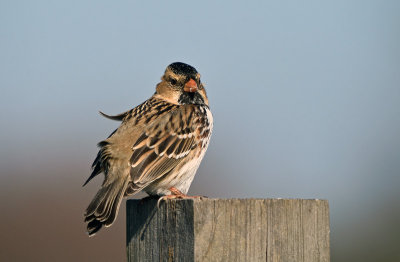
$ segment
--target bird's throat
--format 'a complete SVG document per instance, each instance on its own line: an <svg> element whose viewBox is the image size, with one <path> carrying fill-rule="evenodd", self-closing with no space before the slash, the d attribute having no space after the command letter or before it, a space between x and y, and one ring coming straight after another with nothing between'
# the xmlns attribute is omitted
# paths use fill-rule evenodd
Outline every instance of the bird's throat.
<svg viewBox="0 0 400 262"><path fill-rule="evenodd" d="M181 104L191 104L204 105L204 101L200 94L197 92L183 92L180 96L178 101L180 105Z"/></svg>

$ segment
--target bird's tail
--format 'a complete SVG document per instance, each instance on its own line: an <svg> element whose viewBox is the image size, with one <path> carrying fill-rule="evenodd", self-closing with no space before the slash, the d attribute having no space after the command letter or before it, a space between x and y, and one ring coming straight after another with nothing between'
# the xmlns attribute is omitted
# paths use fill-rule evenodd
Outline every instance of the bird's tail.
<svg viewBox="0 0 400 262"><path fill-rule="evenodd" d="M89 236L93 236L96 232L100 230L103 225L106 227L111 226L115 219L117 215L120 205L128 184L129 180L127 177L120 177L109 183L103 184L101 189L97 193L93 200L89 205L85 213L85 220L88 224L87 229Z"/></svg>

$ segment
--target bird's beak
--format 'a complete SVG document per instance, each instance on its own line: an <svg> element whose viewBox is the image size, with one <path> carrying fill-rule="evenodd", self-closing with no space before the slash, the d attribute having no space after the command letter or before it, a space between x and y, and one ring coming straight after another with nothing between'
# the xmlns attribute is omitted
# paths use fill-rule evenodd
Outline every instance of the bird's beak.
<svg viewBox="0 0 400 262"><path fill-rule="evenodd" d="M185 84L184 89L184 91L187 92L196 92L198 89L197 83L192 79L191 79Z"/></svg>

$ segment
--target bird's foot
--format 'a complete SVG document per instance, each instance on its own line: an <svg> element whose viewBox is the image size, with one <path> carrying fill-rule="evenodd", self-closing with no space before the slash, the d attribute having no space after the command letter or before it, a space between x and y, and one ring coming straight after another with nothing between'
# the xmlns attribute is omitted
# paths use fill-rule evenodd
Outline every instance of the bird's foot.
<svg viewBox="0 0 400 262"><path fill-rule="evenodd" d="M158 208L159 206L160 201L170 199L201 199L205 197L203 196L189 196L181 192L181 191L174 187L172 187L168 189L171 191L171 195L167 195L160 197L158 201L157 200L157 204Z"/></svg>

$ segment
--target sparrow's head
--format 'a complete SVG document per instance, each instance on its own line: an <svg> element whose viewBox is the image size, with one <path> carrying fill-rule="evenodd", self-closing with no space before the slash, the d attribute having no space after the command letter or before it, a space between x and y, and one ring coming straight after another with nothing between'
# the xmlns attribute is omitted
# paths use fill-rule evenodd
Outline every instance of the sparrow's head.
<svg viewBox="0 0 400 262"><path fill-rule="evenodd" d="M161 79L161 82L157 85L156 92L155 96L166 100L172 103L181 105L186 104L191 104L208 105L208 99L203 85L200 80L200 75L195 68L187 64L179 62L176 62L169 65L166 69L164 74Z"/></svg>

